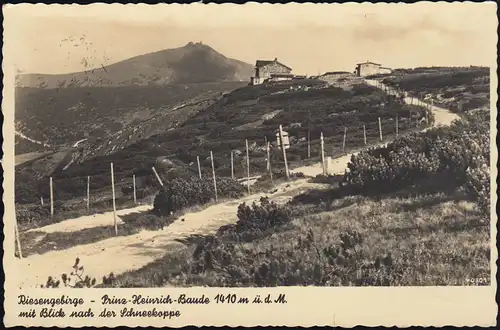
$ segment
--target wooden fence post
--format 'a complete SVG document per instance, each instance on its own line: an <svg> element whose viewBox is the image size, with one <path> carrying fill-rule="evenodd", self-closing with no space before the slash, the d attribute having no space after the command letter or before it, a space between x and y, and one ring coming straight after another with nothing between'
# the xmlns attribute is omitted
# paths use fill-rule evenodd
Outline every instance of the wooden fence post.
<svg viewBox="0 0 500 330"><path fill-rule="evenodd" d="M50 206L51 218L54 214L54 208L53 191L53 180L51 176L49 181L50 191Z"/></svg>
<svg viewBox="0 0 500 330"><path fill-rule="evenodd" d="M233 150L231 150L231 177L234 181L234 161Z"/></svg>
<svg viewBox="0 0 500 330"><path fill-rule="evenodd" d="M323 170L323 175L325 176L327 175L326 170L325 156L324 151L324 141L323 134L322 131L320 136L321 152L321 158Z"/></svg>
<svg viewBox="0 0 500 330"><path fill-rule="evenodd" d="M154 166L153 165L152 169L157 179L162 187L164 186L164 185Z"/></svg>
<svg viewBox="0 0 500 330"><path fill-rule="evenodd" d="M250 193L250 180L249 182L250 176L250 169L249 154L248 141L247 139L245 140L246 146L246 154L247 172L247 188L249 195Z"/></svg>
<svg viewBox="0 0 500 330"><path fill-rule="evenodd" d="M365 146L367 144L366 131L366 127L367 126L363 125L364 140L364 142Z"/></svg>
<svg viewBox="0 0 500 330"><path fill-rule="evenodd" d="M23 258L21 246L20 237L18 226L17 219L15 221L15 235L17 243L18 250L19 254L19 258L21 259Z"/></svg>
<svg viewBox="0 0 500 330"><path fill-rule="evenodd" d="M88 176L87 179L87 211L89 214L90 210L90 176Z"/></svg>
<svg viewBox="0 0 500 330"><path fill-rule="evenodd" d="M310 129L308 132L308 159L312 158L311 157L311 144L310 133Z"/></svg>
<svg viewBox="0 0 500 330"><path fill-rule="evenodd" d="M197 163L199 176L200 180L202 178L201 167L200 163L199 156L197 156Z"/></svg>
<svg viewBox="0 0 500 330"><path fill-rule="evenodd" d="M269 162L269 155L266 156L268 156L266 164L266 168L267 172L269 169L269 165L270 167ZM265 144L267 150L268 145L267 136L265 136Z"/></svg>
<svg viewBox="0 0 500 330"><path fill-rule="evenodd" d="M114 176L114 169L112 161L111 164L111 178L112 190L113 208L114 225L115 231L115 236L118 236L117 227L116 207L115 199L115 195Z"/></svg>
<svg viewBox="0 0 500 330"><path fill-rule="evenodd" d="M380 141L383 141L383 138L381 125L381 121L380 117L378 117L379 129Z"/></svg>
<svg viewBox="0 0 500 330"><path fill-rule="evenodd" d="M345 151L346 137L346 133L347 129L345 126L343 140L342 152L344 153Z"/></svg>
<svg viewBox="0 0 500 330"><path fill-rule="evenodd" d="M270 155L270 144L268 141L267 146L267 154L269 167L269 171L271 182L272 184L273 182L273 177L271 164Z"/></svg>
<svg viewBox="0 0 500 330"><path fill-rule="evenodd" d="M215 199L216 203L218 198L217 194L217 191L216 178L214 164L213 154L211 150L210 152L211 163L212 169L213 179L214 185Z"/></svg>
<svg viewBox="0 0 500 330"><path fill-rule="evenodd" d="M399 131L398 122L398 115L396 115L396 124L395 122L396 126L396 137L398 137L398 129Z"/></svg>
<svg viewBox="0 0 500 330"><path fill-rule="evenodd" d="M136 178L134 173L133 176L133 192L134 204L137 204L136 189Z"/></svg>
<svg viewBox="0 0 500 330"><path fill-rule="evenodd" d="M280 143L283 155L285 168L286 176L287 179L289 179L288 163L287 162L286 152L283 138L282 125L279 126L279 131Z"/></svg>

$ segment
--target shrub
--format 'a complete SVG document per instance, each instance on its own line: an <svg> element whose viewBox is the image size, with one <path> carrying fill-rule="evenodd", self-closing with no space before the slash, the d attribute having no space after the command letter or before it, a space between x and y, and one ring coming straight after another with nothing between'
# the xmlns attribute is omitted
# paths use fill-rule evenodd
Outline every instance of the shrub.
<svg viewBox="0 0 500 330"><path fill-rule="evenodd" d="M256 286L260 287L309 285L324 286L340 285L345 286L354 286L397 285L403 276L403 269L393 259L390 253L384 256L372 258L362 249L363 237L355 231L348 231L340 234L338 239L328 235L317 235L310 229L306 229L296 239L277 245L256 246L254 251L237 244L225 242L213 237L195 250L191 263L186 269L182 280L184 284L188 284L216 286Z"/></svg>
<svg viewBox="0 0 500 330"><path fill-rule="evenodd" d="M284 224L291 221L290 213L286 206L280 206L273 201L269 201L269 197L262 197L260 200L260 205L254 202L251 206L246 205L246 202L239 205L237 213L238 220L236 224L238 231L255 230L264 230Z"/></svg>
<svg viewBox="0 0 500 330"><path fill-rule="evenodd" d="M482 113L467 116L448 127L439 128L397 139L385 147L363 151L357 155L352 157L348 165L349 170L344 177L345 182L361 190L365 190L402 187L435 174L444 173L451 175L456 181L447 184L459 186L469 182L469 190L474 197L483 196L490 189L486 187L486 179L490 174L484 169L489 169L489 117Z"/></svg>
<svg viewBox="0 0 500 330"><path fill-rule="evenodd" d="M490 212L490 169L488 165L488 161L483 157L479 157L474 159L476 162L473 166L468 168L466 172L466 182L465 186L467 191L470 195L474 197L477 202L478 208L485 214L489 216Z"/></svg>
<svg viewBox="0 0 500 330"><path fill-rule="evenodd" d="M178 178L171 180L165 182L164 186L156 196L154 202L154 210L157 215L169 215L174 212L190 206L206 204L214 198L214 188L213 181L209 179L201 179L194 177L186 179ZM237 198L244 195L245 189L238 181L220 177L217 181L217 193L219 198Z"/></svg>
<svg viewBox="0 0 500 330"><path fill-rule="evenodd" d="M46 283L41 285L42 288L59 288L61 283L67 288L91 288L96 286L96 279L92 278L87 275L84 278L84 266L80 263L80 259L77 257L74 264L71 269L73 269L69 275L64 273L60 276L61 280L57 280L55 277L49 276ZM114 278L113 272L109 274L111 275L103 277L103 282L111 285Z"/></svg>
<svg viewBox="0 0 500 330"><path fill-rule="evenodd" d="M148 213L142 214L136 217L134 217L130 220L125 220L124 218L125 223L130 225L136 228L143 228L147 230L158 230L162 229L172 223L176 219L173 217L162 217L157 215L152 212Z"/></svg>
<svg viewBox="0 0 500 330"><path fill-rule="evenodd" d="M27 205L18 204L16 207L16 218L19 223L24 223L28 224L35 223L39 222L44 219L48 219L50 216L50 205L43 205L45 206L40 205L26 206Z"/></svg>
<svg viewBox="0 0 500 330"><path fill-rule="evenodd" d="M271 201L266 197L262 197L259 204L255 202L249 207L245 202L239 205L237 214L238 220L236 225L231 225L220 228L215 236L204 237L198 244L192 255L192 259L185 268L184 272L191 275L196 274L201 274L208 271L219 271L226 272L237 283L246 271L239 268L245 264L240 265L234 261L233 256L235 252L235 242L246 241L250 241L262 235L269 230L273 231L286 224L290 223L291 219L291 213L287 206L282 206Z"/></svg>

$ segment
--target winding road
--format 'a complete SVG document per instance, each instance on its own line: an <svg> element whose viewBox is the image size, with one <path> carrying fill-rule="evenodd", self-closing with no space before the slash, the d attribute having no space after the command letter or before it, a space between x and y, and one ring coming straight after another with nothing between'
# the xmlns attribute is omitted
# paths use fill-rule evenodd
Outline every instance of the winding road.
<svg viewBox="0 0 500 330"><path fill-rule="evenodd" d="M10 270L15 276L19 288L36 287L45 282L49 276L56 276L69 271L76 257L80 258L85 268L85 274L95 278L99 281L102 277L112 272L116 275L129 271L139 269L164 256L165 252L176 249L181 243L177 241L195 234L208 234L214 232L223 225L233 223L237 220L236 215L238 205L244 202L250 203L258 200L263 196L269 196L272 200L284 201L317 185L308 182L306 178L297 181L281 184L273 194L255 194L239 199L210 206L198 212L187 213L169 226L159 231L142 231L136 234L128 236L113 237L95 243L75 246L64 250L48 252L40 255L32 255L22 259L15 259L15 270ZM113 224L113 213L109 212L97 215L80 217L44 227L35 230L48 233L75 231L100 226L109 226ZM459 116L446 110L435 106L430 106L435 115L435 125L448 125ZM328 163L329 173L344 173L352 154L347 154ZM309 176L313 176L322 173L322 167L320 163L295 169L291 172L301 172ZM124 216L142 212L152 207L143 205L138 207L119 211L117 216ZM378 87L376 81L366 80L368 84ZM406 103L411 103L413 98L405 98Z"/></svg>

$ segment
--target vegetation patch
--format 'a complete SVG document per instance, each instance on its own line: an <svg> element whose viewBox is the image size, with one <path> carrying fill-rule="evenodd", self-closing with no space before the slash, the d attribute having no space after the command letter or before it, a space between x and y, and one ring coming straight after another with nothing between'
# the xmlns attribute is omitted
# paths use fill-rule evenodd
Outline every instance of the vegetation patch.
<svg viewBox="0 0 500 330"><path fill-rule="evenodd" d="M185 249L183 261L177 260L175 270L155 275L154 284L144 273L155 273L155 269L165 269L168 256L136 272L130 272L119 276L121 285L133 286L134 281L159 286L271 286L294 285L358 286L472 285L467 279L475 277L489 278L489 217L479 196L488 196L489 178L485 166L475 167L475 158L488 159L487 148L471 148L472 142L489 146L484 137L490 136L485 130L489 121L486 113L475 113L455 122L448 128L442 128L395 141L386 147L366 151L377 163L351 161L350 170L343 179L319 176L313 180L333 185L331 189L311 191L296 197L290 202L282 206L263 198L259 204L239 206L237 224L223 227L214 236L195 238L193 246ZM415 168L404 164L393 152L404 149L404 157L413 161L418 154L433 155L436 163L428 162L424 156ZM381 160L390 162L390 166L374 166ZM366 187L362 194L352 187ZM390 183L387 190L375 189Z"/></svg>
<svg viewBox="0 0 500 330"><path fill-rule="evenodd" d="M427 101L432 101L435 105L439 105L452 111L460 113L475 109L482 108L489 109L490 105L490 68L484 67L464 67L462 68L417 68L412 70L406 69L400 69L396 70L389 76L381 76L383 83L406 91L411 95L417 97L426 97Z"/></svg>
<svg viewBox="0 0 500 330"><path fill-rule="evenodd" d="M457 190L454 194L434 193L424 193L414 197L405 191L400 196L382 195L375 197L348 196L314 205L296 201L285 205L277 205L265 199L251 206L242 204L238 210L238 224L221 228L217 234L212 236L193 238L194 245L188 245L177 255L167 254L161 259L141 269L117 276L113 286L125 287L172 286L188 286L199 285L219 287L310 285L339 286L360 286L471 285L466 278L477 277L489 278L489 226L482 221L483 216L474 209L466 195Z"/></svg>
<svg viewBox="0 0 500 330"><path fill-rule="evenodd" d="M238 181L226 178L220 178L216 180L216 186L215 188L213 180L205 179L200 179L196 177L185 178L180 178L174 179L167 182L156 196L154 202L154 212L159 215L169 215L184 208L195 205L203 205L215 199L215 192L219 198L237 198L244 195L245 189Z"/></svg>
<svg viewBox="0 0 500 330"><path fill-rule="evenodd" d="M443 184L456 187L467 186L470 194L476 199L482 210L489 214L490 176L490 165L489 112L483 111L469 114L462 119L454 122L448 127L441 127L399 138L390 143L386 147L371 149L352 156L351 161L348 165L349 170L345 175L345 182L360 191L366 192L375 190L403 188L423 179L439 175L445 175L450 179Z"/></svg>

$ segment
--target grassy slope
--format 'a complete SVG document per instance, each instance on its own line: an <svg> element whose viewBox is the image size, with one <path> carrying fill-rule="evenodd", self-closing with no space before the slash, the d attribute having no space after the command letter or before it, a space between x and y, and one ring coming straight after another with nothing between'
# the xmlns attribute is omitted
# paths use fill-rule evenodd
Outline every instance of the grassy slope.
<svg viewBox="0 0 500 330"><path fill-rule="evenodd" d="M258 237L251 242L236 246L232 253L232 263L249 268L268 262L270 257L262 255L271 251L287 255L290 259L276 258L284 261L283 265L302 264L304 272L312 269L316 262L318 249L339 245L339 235L349 230L356 230L364 239L359 248L363 253L362 262L371 262L378 257L384 257L391 252L393 263L391 271L396 275L387 276L387 269L382 268L367 278L342 270L348 275L329 285L370 285L374 279L383 285L458 285L471 284L467 278L489 278L489 226L483 215L479 214L471 201L461 189L433 190L413 186L398 192L373 197L353 196L344 197L331 195L331 192L311 192L300 198L290 207L296 211L292 225L267 236ZM140 287L183 285L228 285L228 276L223 272L213 271L198 275L186 273L186 263L191 261L195 245L187 244L142 269L118 276L115 286ZM312 231L314 238L313 248L305 249L299 247L298 237L306 238ZM246 266L250 259L252 267Z"/></svg>
<svg viewBox="0 0 500 330"><path fill-rule="evenodd" d="M489 227L481 221L481 216L473 208L473 204L459 191L444 193L431 193L420 195L402 192L375 198L356 196L333 198L325 190L322 203L316 196L296 203L291 207L303 215L297 216L285 230L278 230L246 243L236 244L231 253L231 264L242 266L243 273L274 260L291 269L297 261L306 279L308 271L321 261L317 259L317 249L339 246L339 236L348 231L357 231L364 238L359 248L363 254L362 263L385 257L389 252L393 260L393 271L399 275L392 279L384 278L384 271L379 273L382 285L471 285L465 281L469 278L489 278ZM257 284L236 282L243 277L235 276L233 280L223 271L207 271L201 274L190 274L185 268L193 262L193 254L198 240L191 241L168 254L163 258L141 269L118 276L114 286L125 287L142 287L207 285L212 286L233 285L244 286ZM364 277L349 276L339 277L338 282L327 285L370 285ZM305 239L312 232L314 243L312 248L299 247L300 241ZM269 259L270 250L277 257ZM300 282L300 275L294 280ZM289 256L284 261L283 255ZM372 280L377 277L372 274Z"/></svg>
<svg viewBox="0 0 500 330"><path fill-rule="evenodd" d="M389 76L382 77L382 81L387 84L408 91L415 96L425 95L428 100L432 100L435 104L456 112L461 112L479 108L484 108L489 109L490 103L490 69L483 67L465 67L463 68L418 68L411 70L402 69L396 70Z"/></svg>
<svg viewBox="0 0 500 330"><path fill-rule="evenodd" d="M71 145L79 140L86 138L94 139L105 138L131 126L137 126L145 121L160 117L175 107L181 104L215 97L245 84L240 82L227 82L225 83L209 83L185 85L150 86L128 86L108 88L93 87L53 89L46 90L42 89L16 88L16 122L20 131L27 136L35 140L44 142L50 145ZM165 117L164 120L173 122L178 119Z"/></svg>
<svg viewBox="0 0 500 330"><path fill-rule="evenodd" d="M311 131L312 145L311 156L318 159L319 151L319 135L321 131L325 136L325 148L327 156L333 156L342 152L343 127L349 127L346 142L346 151L363 146L362 124L366 124L368 144L378 140L377 116L383 119L384 139L389 139L394 133L394 118L397 113L400 119L399 128L401 133L410 128L407 121L409 106L402 105L393 99L388 99L384 93L372 87L361 87L351 90L332 88L274 94L290 88L289 84L284 85L256 86L243 87L231 93L206 109L198 112L177 129L136 142L108 156L97 157L79 164L74 164L65 171L54 174L54 184L56 188L56 200L67 201L75 197L82 201L81 192L85 190L87 174L91 176L91 188L93 192L106 191L109 199L109 162L114 161L115 181L118 185L130 183L133 172L149 186L157 187L156 181L150 169L153 165L160 169L156 163L156 156L174 155L173 159L178 161L182 171L170 175L196 175L196 156L200 155L202 171L206 173L211 172L209 156L209 150L214 151L215 163L217 175L230 176L230 149L238 149L243 155L235 157L235 172L238 177L246 174L244 155L244 140L249 139L251 166L251 175L260 174L265 171L265 150L252 148L255 142L259 148L263 146L265 136L271 141L275 141L275 132L278 125L282 123L293 138L306 138L309 125ZM26 191L22 197L18 195L17 201L21 202L27 198L36 203L39 188L43 196L48 197L48 189L45 178L42 182L24 182L21 176L19 181ZM295 140L287 155L291 166L302 164L307 157L307 143ZM283 168L281 152L274 148L271 156L274 168ZM321 86L323 82L313 81L296 81L291 85ZM282 110L273 118L262 120L262 118L275 110ZM250 128L240 129L244 125L250 122L259 122ZM292 123L300 123L302 127L292 128Z"/></svg>
<svg viewBox="0 0 500 330"><path fill-rule="evenodd" d="M322 131L326 138L326 153L332 155L334 145L338 147L334 152L339 153L345 126L349 131L346 144L349 148L363 145L362 125L366 122L368 142L372 142L378 137L377 120L378 115L382 118L387 139L394 130L394 122L391 122L396 114L400 115L400 132L409 128L403 119L408 116L408 107L387 100L385 94L373 88L367 87L357 91L346 91L336 88L331 88L274 95L268 95L273 91L273 87L258 86L239 89L220 101L195 115L173 131L157 135L138 142L110 156L88 161L80 165L75 164L59 176L68 177L88 175L94 176L100 172L108 172L109 160L113 159L117 167L116 172L131 175L132 171L143 168L150 174L150 166L155 164L156 157L172 155L172 159L178 159L196 173L196 155L201 157L202 172L210 172L209 150L214 153L215 165L218 175L230 176L230 151L237 149L243 154L245 150L245 139L248 139L250 147L251 172L262 170L265 165L265 151L254 147L263 147L265 138L274 142L276 129L280 123L295 141L288 153L290 161L305 159L307 152L307 143L296 140L307 137L308 123L311 127L312 151L313 156L319 155L319 135ZM283 110L275 117L257 124L249 129L236 129L245 124L258 121L274 110ZM236 176L244 175L244 156L237 156L235 160ZM276 149L272 153L274 163L279 167L280 153ZM292 123L300 123L302 127L292 129ZM276 91L284 88L275 87Z"/></svg>
<svg viewBox="0 0 500 330"><path fill-rule="evenodd" d="M118 276L115 286L134 287L201 285L256 285L251 276L241 283L242 274L265 264L270 265L270 261L286 269L299 269L298 275L285 272L290 285L315 277L310 273L320 262L318 252L324 248L339 247L339 236L349 231L360 233L363 240L357 250L364 255L357 261L359 273L341 267L339 275L330 285L474 285L469 279L486 279L479 285L488 285L490 276L490 231L488 217L479 211L474 201L460 188L455 188L451 183L454 179L441 175L437 178L388 194L371 197L333 195L331 190L310 192L297 198L291 209L300 210L304 215L294 217L293 224L284 230L273 231L248 243L239 244L231 240L225 243L230 255L231 264L241 268L233 281L226 271L236 271L234 267L209 271L196 275L188 271L195 262L194 253L198 239L142 269ZM368 270L359 270L359 264L371 265L378 257L385 261L389 253L392 265ZM298 243L310 236L314 237L312 247L305 249ZM300 269L305 273L302 279ZM269 281L266 285L272 285L273 281Z"/></svg>

